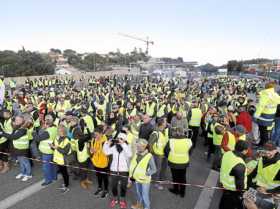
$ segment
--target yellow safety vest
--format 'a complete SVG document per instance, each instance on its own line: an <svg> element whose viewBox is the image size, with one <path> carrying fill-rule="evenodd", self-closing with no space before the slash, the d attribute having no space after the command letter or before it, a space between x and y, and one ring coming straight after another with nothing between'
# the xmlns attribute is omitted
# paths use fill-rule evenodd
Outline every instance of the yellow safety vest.
<svg viewBox="0 0 280 209"><path fill-rule="evenodd" d="M13 130L11 121L11 117L10 119L4 121L4 125L1 124L1 127L4 131L5 132L9 134L11 134ZM0 140L0 144L1 144L7 141L7 138L3 137L1 137Z"/></svg>
<svg viewBox="0 0 280 209"><path fill-rule="evenodd" d="M153 150L156 155L163 156L164 154L164 149L169 139L168 138L168 129L165 129L163 134L161 131L154 131L152 134L156 133L158 138L156 142L153 145Z"/></svg>
<svg viewBox="0 0 280 209"><path fill-rule="evenodd" d="M162 105L161 105L157 112L157 117L163 117L165 115L165 111L166 105L164 104Z"/></svg>
<svg viewBox="0 0 280 209"><path fill-rule="evenodd" d="M55 148L53 155L53 161L59 165L63 165L65 164L64 155L61 153L56 149ZM57 138L54 140L54 144L60 148L62 148L62 149L70 143L69 139L66 136L63 141L59 143ZM70 148L68 155L71 154L71 150Z"/></svg>
<svg viewBox="0 0 280 209"><path fill-rule="evenodd" d="M50 146L51 143L52 145L57 137L57 127L53 127L55 126L51 127L50 127L45 130L48 132L49 136L49 138L45 140L40 141L39 145L39 149L41 153L46 154L53 154L54 151L53 150Z"/></svg>
<svg viewBox="0 0 280 209"><path fill-rule="evenodd" d="M86 124L88 129L89 129L90 133L93 133L94 129L94 124L91 116L87 115L83 117L83 119L85 123ZM84 134L87 134L87 130L85 127L84 132Z"/></svg>
<svg viewBox="0 0 280 209"><path fill-rule="evenodd" d="M190 111L192 111L192 115L190 120L189 125L195 127L200 127L201 120L202 116L202 110L201 112L200 108L194 108Z"/></svg>
<svg viewBox="0 0 280 209"><path fill-rule="evenodd" d="M146 105L146 113L151 117L153 117L155 109L155 105L156 105L154 102L150 104L148 102Z"/></svg>
<svg viewBox="0 0 280 209"><path fill-rule="evenodd" d="M27 134L23 136L16 140L13 140L13 145L15 149L20 150L25 150L29 149L29 138Z"/></svg>
<svg viewBox="0 0 280 209"><path fill-rule="evenodd" d="M256 175L257 185L263 187L264 187L267 189L273 189L279 186L280 186L280 181L275 181L274 179L278 172L280 168L280 160L279 160L275 163L265 167L263 167L263 160L262 157L259 161L258 165L257 176Z"/></svg>
<svg viewBox="0 0 280 209"><path fill-rule="evenodd" d="M78 143L78 139L76 142L76 147L77 159L79 163L83 163L87 161L90 156L89 155L89 144L87 142L85 143L82 151L79 150Z"/></svg>
<svg viewBox="0 0 280 209"><path fill-rule="evenodd" d="M171 139L169 140L170 150L168 157L168 161L175 164L185 164L189 162L189 151L192 145L192 144L191 140L187 138L182 138L184 139Z"/></svg>
<svg viewBox="0 0 280 209"><path fill-rule="evenodd" d="M230 174L233 168L238 164L243 164L246 168L246 165L243 159L237 156L231 151L224 153L222 160L220 175L220 180L224 188L228 190L235 191L236 191L235 179L233 175L232 177ZM247 186L247 167L245 171L244 187L246 190Z"/></svg>
<svg viewBox="0 0 280 209"><path fill-rule="evenodd" d="M214 127L213 128L213 144L217 146L220 146L222 142L223 136L224 135L219 135L215 132L215 128L219 125L221 125L219 123L215 123Z"/></svg>
<svg viewBox="0 0 280 209"><path fill-rule="evenodd" d="M151 176L147 176L146 173L148 168L149 162L152 157L152 155L151 153L147 153L138 163L137 160L137 155L136 153L132 160L130 166L129 172L129 176L134 179L135 179L136 182L143 184L149 184L151 181Z"/></svg>

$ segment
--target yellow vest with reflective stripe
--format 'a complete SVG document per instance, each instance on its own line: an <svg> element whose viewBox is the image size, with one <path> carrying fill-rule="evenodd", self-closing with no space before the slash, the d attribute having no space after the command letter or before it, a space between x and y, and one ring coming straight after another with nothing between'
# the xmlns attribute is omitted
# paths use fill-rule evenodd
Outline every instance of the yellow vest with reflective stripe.
<svg viewBox="0 0 280 209"><path fill-rule="evenodd" d="M198 108L194 108L190 111L192 111L192 115L189 123L190 126L199 127L200 127L201 120L202 116L202 111Z"/></svg>
<svg viewBox="0 0 280 209"><path fill-rule="evenodd" d="M170 150L168 157L168 161L175 164L185 164L189 162L189 151L192 145L192 144L191 140L187 138L182 138L184 139L171 139L169 140Z"/></svg>
<svg viewBox="0 0 280 209"><path fill-rule="evenodd" d="M267 189L273 189L279 186L280 186L280 181L275 181L274 179L278 172L280 168L280 160L279 160L275 163L265 167L263 167L263 161L262 157L259 161L258 166L258 170L256 179L257 181L257 185L263 187L264 187Z"/></svg>
<svg viewBox="0 0 280 209"><path fill-rule="evenodd" d="M164 149L169 139L168 138L168 129L165 129L163 134L161 131L154 131L153 135L155 133L156 133L158 137L157 141L153 144L153 150L156 155L158 155L163 156L164 154Z"/></svg>
<svg viewBox="0 0 280 209"><path fill-rule="evenodd" d="M231 152L232 151L235 149L236 140L235 137L232 133L228 131L227 134L228 132L228 149L229 147Z"/></svg>
<svg viewBox="0 0 280 209"><path fill-rule="evenodd" d="M50 127L45 130L48 132L49 135L49 138L45 140L40 141L39 145L39 149L41 153L46 154L53 154L54 151L53 150L50 146L50 144L53 144L55 139L57 138L57 127Z"/></svg>
<svg viewBox="0 0 280 209"><path fill-rule="evenodd" d="M29 149L29 138L27 134L23 136L16 140L13 140L13 145L15 149L21 150L25 150Z"/></svg>
<svg viewBox="0 0 280 209"><path fill-rule="evenodd" d="M64 159L64 155L60 153L57 149L55 149L53 155L53 161L59 165L64 165L65 163ZM54 141L54 144L60 148L62 148L62 149L70 143L69 139L66 136L63 141L59 143L57 137ZM71 152L71 148L68 154L68 156Z"/></svg>
<svg viewBox="0 0 280 209"><path fill-rule="evenodd" d="M237 156L231 151L224 153L222 160L220 175L220 180L224 188L228 190L235 191L236 191L235 179L233 175L232 177L230 174L233 168L238 164L242 164L246 167L244 160L240 157ZM245 190L247 187L247 168L245 172L244 186Z"/></svg>
<svg viewBox="0 0 280 209"><path fill-rule="evenodd" d="M11 134L13 130L11 121L11 117L10 119L4 121L4 125L1 124L1 126L4 131L5 132L9 134ZM7 141L7 138L3 137L1 137L0 140L0 144L1 144Z"/></svg>
<svg viewBox="0 0 280 209"><path fill-rule="evenodd" d="M146 174L148 167L149 162L152 157L152 155L153 154L149 153L142 158L140 162L137 163L137 155L134 156L132 160L130 165L129 176L133 178L137 182L143 184L147 184L151 182L151 176L147 176Z"/></svg>

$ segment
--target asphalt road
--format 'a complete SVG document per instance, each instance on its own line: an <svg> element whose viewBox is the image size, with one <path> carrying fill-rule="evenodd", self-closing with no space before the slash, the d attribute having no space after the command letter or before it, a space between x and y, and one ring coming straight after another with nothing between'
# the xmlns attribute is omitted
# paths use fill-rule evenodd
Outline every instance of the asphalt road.
<svg viewBox="0 0 280 209"><path fill-rule="evenodd" d="M91 174L94 182L92 188L88 191L81 189L79 182L70 178L70 191L65 194L61 194L56 188L60 186L62 179L44 188L39 185L42 178L41 164L36 163L33 168L33 179L26 183L16 180L15 177L19 171L18 165L13 167L11 171L0 176L0 209L4 209L3 203L9 203L11 209L105 209L109 208L109 198L105 199L101 199L94 197L93 193L97 187L95 173ZM206 189L188 186L185 198L177 197L168 192L167 188L171 186L166 185L165 189L161 191L156 190L152 184L151 189L151 209L217 209L220 197L220 191L216 191L211 189ZM187 183L203 185L210 181L216 185L217 179L208 178L211 170L210 168L210 164L206 162L204 153L206 149L202 144L202 140L200 140L198 146L194 151L191 160L190 166L187 171ZM127 197L129 209L132 203L134 203L136 194L134 188L128 190ZM168 172L167 178L170 179L170 173ZM18 202L19 199L23 199Z"/></svg>

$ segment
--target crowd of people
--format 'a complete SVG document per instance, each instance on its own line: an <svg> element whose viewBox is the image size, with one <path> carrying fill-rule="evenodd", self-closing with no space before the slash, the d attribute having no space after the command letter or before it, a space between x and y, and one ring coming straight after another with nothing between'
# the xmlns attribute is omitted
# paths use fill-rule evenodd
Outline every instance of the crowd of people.
<svg viewBox="0 0 280 209"><path fill-rule="evenodd" d="M70 175L80 182L81 188L88 190L92 184L92 169L97 175L97 188L94 195L101 198L110 197L109 204L112 209L117 205L121 208L128 208L126 196L127 189L135 188L137 202L131 205L133 209L151 209L150 190L151 182L160 192L167 187L170 193L185 199L187 169L200 139L206 148L205 158L211 167L220 173L220 186L224 188L219 209L272 209L278 206L277 196L280 192L280 155L278 149L280 142L280 97L277 92L276 82L269 81L230 77L220 78L203 78L196 80L186 80L179 78L166 79L134 76L89 77L78 80L71 78L51 78L27 79L23 85L17 85L12 81L7 85L0 113L0 174L10 171L10 165L13 160L19 162L20 172L15 178L24 182L32 179L32 169L33 159L41 160L44 179L42 186L46 186L57 180L57 174L61 173L64 182L59 189L66 194L71 188ZM254 187L261 197L256 200L256 195L250 199L247 190ZM169 188L166 175L170 169L173 184Z"/></svg>

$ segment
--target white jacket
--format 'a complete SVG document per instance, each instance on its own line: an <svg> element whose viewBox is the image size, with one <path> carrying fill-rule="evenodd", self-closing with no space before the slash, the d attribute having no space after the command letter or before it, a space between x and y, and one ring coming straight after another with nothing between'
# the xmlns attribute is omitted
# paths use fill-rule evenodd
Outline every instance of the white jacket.
<svg viewBox="0 0 280 209"><path fill-rule="evenodd" d="M112 155L112 160L110 168L111 171L116 172L129 172L130 160L132 156L132 153L130 145L128 145L125 143L124 143L121 145L123 149L121 153L118 152L115 145L111 147L110 146L109 142L107 140L103 146L103 152L107 155Z"/></svg>

